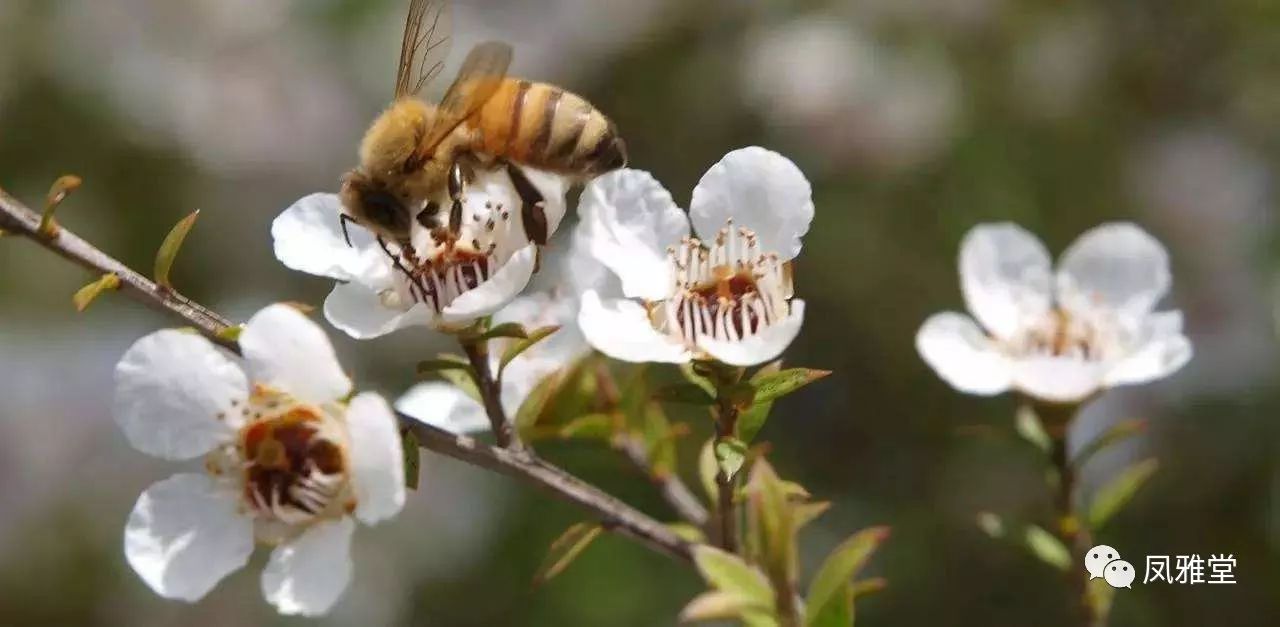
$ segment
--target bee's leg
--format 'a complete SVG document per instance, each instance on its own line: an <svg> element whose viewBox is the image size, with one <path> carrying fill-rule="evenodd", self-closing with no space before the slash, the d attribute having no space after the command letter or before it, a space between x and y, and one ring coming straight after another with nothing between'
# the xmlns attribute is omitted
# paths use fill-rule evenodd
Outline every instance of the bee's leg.
<svg viewBox="0 0 1280 627"><path fill-rule="evenodd" d="M507 161L505 165L509 177L522 202L521 216L525 232L531 241L540 246L546 245L548 238L548 223L545 211L545 200L541 193L518 167Z"/></svg>
<svg viewBox="0 0 1280 627"><path fill-rule="evenodd" d="M450 170L448 180L448 191L452 204L449 217L449 229L456 236L460 233L462 218L462 194L465 187L465 172L459 161L455 160Z"/></svg>
<svg viewBox="0 0 1280 627"><path fill-rule="evenodd" d="M348 247L352 247L348 232L347 223L350 222L358 224L355 219L345 213L340 213L339 217L341 229L343 233L345 241Z"/></svg>
<svg viewBox="0 0 1280 627"><path fill-rule="evenodd" d="M401 260L401 256L391 251L385 240L380 235L375 239L379 245L387 256L392 260L394 266L405 275L409 281L411 294L413 294L413 287L417 288L423 299L427 296L425 289L411 270L404 266ZM406 249L409 255L413 256L412 249ZM413 296L417 300L418 296Z"/></svg>

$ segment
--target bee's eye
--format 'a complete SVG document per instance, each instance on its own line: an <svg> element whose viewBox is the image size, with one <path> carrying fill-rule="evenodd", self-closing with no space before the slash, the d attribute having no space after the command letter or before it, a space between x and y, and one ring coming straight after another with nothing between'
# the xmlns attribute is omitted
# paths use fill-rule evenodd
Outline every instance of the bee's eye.
<svg viewBox="0 0 1280 627"><path fill-rule="evenodd" d="M364 209L369 220L381 226L398 230L407 229L406 212L401 202L388 192L382 191L373 191L366 194L363 199Z"/></svg>

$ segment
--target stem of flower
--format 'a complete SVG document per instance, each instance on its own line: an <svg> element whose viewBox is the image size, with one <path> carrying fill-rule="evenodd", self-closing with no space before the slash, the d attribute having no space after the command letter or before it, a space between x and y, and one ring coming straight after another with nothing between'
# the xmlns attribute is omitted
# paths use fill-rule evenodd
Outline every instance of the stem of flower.
<svg viewBox="0 0 1280 627"><path fill-rule="evenodd" d="M700 528L705 528L710 517L707 510L679 476L675 472L661 473L655 472L644 443L629 433L625 433L614 437L614 447L638 470L643 473L657 487L668 504L681 519ZM602 361L596 364L595 372L598 388L604 404L612 410L617 408L621 401L621 394L611 372Z"/></svg>
<svg viewBox="0 0 1280 627"><path fill-rule="evenodd" d="M401 426L413 432L423 448L473 465L521 479L587 511L599 519L604 528L636 540L654 550L688 562L692 561L691 545L661 523L592 485L536 457L526 450L512 450L486 446L469 437L456 435L397 413ZM70 261L87 269L96 276L111 272L120 278L120 291L143 303L176 315L213 342L238 353L238 346L226 332L233 324L227 319L171 290L162 288L64 228L55 235L47 236L39 231L40 216L0 190L0 230L23 236Z"/></svg>
<svg viewBox="0 0 1280 627"><path fill-rule="evenodd" d="M506 414L501 404L501 391L500 384L494 377L490 369L486 341L469 341L463 340L461 344L470 362L482 403L489 418L496 441L500 447L519 451L524 448L512 421Z"/></svg>
<svg viewBox="0 0 1280 627"><path fill-rule="evenodd" d="M716 480L718 491L717 516L720 526L719 533L720 547L733 554L738 551L737 525L738 513L735 505L736 477L729 476L722 466L717 473ZM722 397L716 404L716 444L734 436L739 412L736 406Z"/></svg>
<svg viewBox="0 0 1280 627"><path fill-rule="evenodd" d="M1062 543L1074 558L1066 573L1069 589L1079 605L1082 616L1082 624L1086 627L1104 627L1107 619L1096 611L1088 592L1088 580L1081 564L1077 564L1076 557L1085 555L1092 545L1091 535L1078 513L1075 502L1076 474L1068 453L1067 443L1069 427L1078 411L1079 405L1039 405L1035 409L1051 439L1050 459L1057 478L1054 505L1057 520L1054 529Z"/></svg>

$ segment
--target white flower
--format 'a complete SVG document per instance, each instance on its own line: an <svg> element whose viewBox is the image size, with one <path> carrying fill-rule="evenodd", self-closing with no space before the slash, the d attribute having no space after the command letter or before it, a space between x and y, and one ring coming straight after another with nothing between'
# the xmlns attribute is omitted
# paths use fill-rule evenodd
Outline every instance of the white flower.
<svg viewBox="0 0 1280 627"><path fill-rule="evenodd" d="M419 265L415 267L398 254L394 242L386 245L399 258L398 264L367 231L349 222L345 237L340 219L341 203L336 194L318 193L306 196L285 210L271 225L277 259L292 269L340 280L324 303L324 313L329 322L358 340L377 337L407 326L424 325L440 328L463 326L502 307L526 286L537 265L538 248L527 239L520 214L522 204L505 170L481 170L464 192L461 228L457 237L442 241L416 219L411 222L411 239ZM555 231L565 212L566 179L527 168L523 171L544 196L549 235Z"/></svg>
<svg viewBox="0 0 1280 627"><path fill-rule="evenodd" d="M671 195L644 170L615 171L595 179L584 191L579 210L593 256L619 277L625 298L608 298L591 289L584 294L579 323L588 341L603 353L623 361L680 363L695 359L713 359L739 367L763 363L779 355L800 331L805 302L792 299L791 261L801 250L801 237L807 232L814 213L809 182L791 160L757 146L733 151L708 170L693 191L688 217L673 201Z"/></svg>
<svg viewBox="0 0 1280 627"><path fill-rule="evenodd" d="M588 253L580 225L574 233L573 242L559 269L562 281L552 289L519 296L493 316L493 324L520 323L528 330L551 325L560 326L558 331L528 349L507 365L501 377L500 401L507 416L515 416L521 404L544 378L568 366L589 352L590 347L576 325L580 303L579 294L586 289L606 291L616 289L608 284L610 277ZM395 402L396 410L432 425L459 434L487 431L491 426L483 406L476 400L452 384L438 381L416 384ZM511 340L497 339L489 341L489 366L492 372L497 372L501 355Z"/></svg>
<svg viewBox="0 0 1280 627"><path fill-rule="evenodd" d="M245 357L240 361L196 334L181 330L162 330L139 339L117 364L114 416L133 447L145 453L169 460L205 459L205 474L181 473L152 485L138 498L123 535L126 558L138 575L160 596L192 602L201 598L223 577L246 564L257 539L275 546L261 580L263 595L283 614L319 615L329 611L352 577L349 544L354 525L351 516L369 525L398 514L405 499L401 445L394 416L384 399L370 392L349 397L353 389L322 330L291 307L274 304L249 319L238 341Z"/></svg>
<svg viewBox="0 0 1280 627"><path fill-rule="evenodd" d="M1164 377L1181 368L1192 356L1192 345L1182 333L1182 317L1179 311L1152 312L1171 284L1168 255L1162 245L1144 230L1130 223L1109 223L1091 229L1075 241L1062 256L1054 276L1046 249L1032 234L1011 223L979 225L966 234L958 260L963 294L972 317L953 312L937 313L925 322L915 340L923 359L947 382L962 392L989 396L1013 389L1042 400L1059 403L1078 403L1104 387L1146 382Z"/></svg>

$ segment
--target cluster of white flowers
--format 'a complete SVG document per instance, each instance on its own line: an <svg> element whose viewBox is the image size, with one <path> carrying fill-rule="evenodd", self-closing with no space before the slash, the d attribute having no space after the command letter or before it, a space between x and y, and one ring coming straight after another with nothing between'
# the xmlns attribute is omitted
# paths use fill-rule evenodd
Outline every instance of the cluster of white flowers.
<svg viewBox="0 0 1280 627"><path fill-rule="evenodd" d="M413 245L428 272L411 276L370 234L356 227L344 232L335 194L310 194L283 212L272 225L276 254L287 267L338 280L323 307L328 322L355 338L372 338L418 324L448 331L471 326L478 319L562 328L505 367L499 402L512 415L539 381L594 350L624 361L675 363L706 360L742 367L773 361L791 344L802 326L806 303L793 297L792 265L815 213L809 183L793 162L776 153L753 146L731 152L708 170L694 189L686 213L648 172L626 169L599 176L583 192L571 243L547 272L562 274L556 287L522 296L542 257L522 231L518 197L504 172L486 172L465 192L461 233L442 244L414 220ZM403 507L405 477L396 418L380 395L355 394L322 330L293 308L274 304L250 318L238 340L242 359L185 330L163 330L137 341L117 367L116 419L131 443L145 453L173 460L205 459L205 473L178 474L145 490L129 519L125 535L125 557L146 583L164 597L191 601L201 598L223 577L245 564L257 540L275 547L262 578L263 595L283 613L313 615L327 612L351 579L349 548L354 518L370 525L394 515ZM957 313L937 313L917 334L917 350L944 380L963 392L991 395L1013 389L1044 400L1075 404L1104 387L1161 378L1181 367L1192 355L1177 312L1152 312L1170 284L1167 254L1157 241L1133 225L1111 224L1092 229L1065 253L1055 277L1043 245L1012 224L980 225L965 238L960 255L961 286L973 318ZM490 424L480 403L449 383L419 383L395 403L400 413L459 434L484 430ZM565 214L566 180L530 170L545 197L549 231L554 232ZM500 346L488 351L496 370Z"/></svg>

